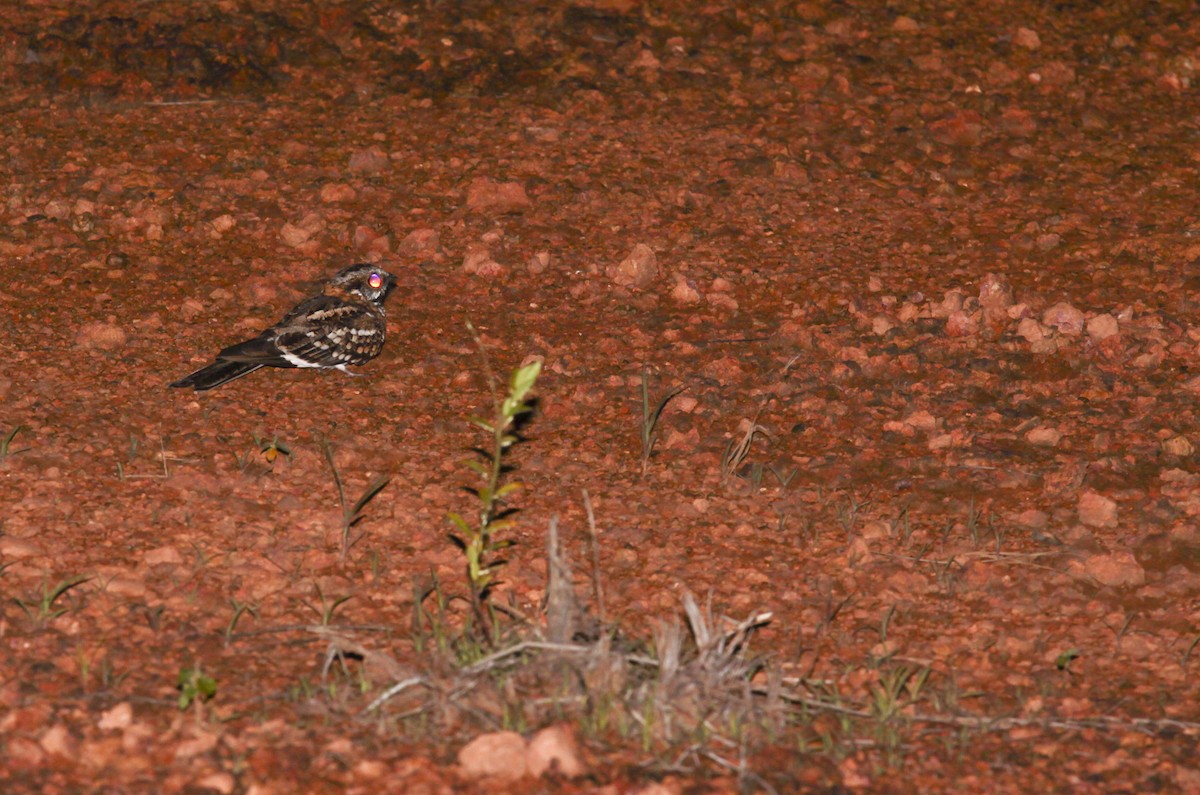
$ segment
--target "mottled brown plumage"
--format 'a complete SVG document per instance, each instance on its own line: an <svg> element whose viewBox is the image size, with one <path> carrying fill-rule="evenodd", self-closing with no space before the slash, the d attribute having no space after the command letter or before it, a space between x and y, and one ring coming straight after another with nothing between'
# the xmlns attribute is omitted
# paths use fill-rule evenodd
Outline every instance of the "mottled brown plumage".
<svg viewBox="0 0 1200 795"><path fill-rule="evenodd" d="M394 282L394 277L383 269L368 264L359 264L342 270L326 283L321 294L303 300L276 324L253 339L225 348L217 354L216 361L169 385L175 387L208 390L264 367L301 368L335 368L352 375L347 366L363 364L380 354L385 340L386 328L384 301Z"/></svg>

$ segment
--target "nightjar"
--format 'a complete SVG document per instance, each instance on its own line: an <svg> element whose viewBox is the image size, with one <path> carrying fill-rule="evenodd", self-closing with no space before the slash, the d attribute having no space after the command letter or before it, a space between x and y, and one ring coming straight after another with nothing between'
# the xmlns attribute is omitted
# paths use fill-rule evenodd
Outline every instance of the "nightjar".
<svg viewBox="0 0 1200 795"><path fill-rule="evenodd" d="M394 282L394 277L385 270L371 264L356 264L341 270L324 285L321 294L304 299L277 323L254 338L225 348L218 353L214 362L170 384L174 387L208 390L264 367L299 368L335 368L354 376L347 366L363 364L380 354L384 343L386 328L384 301Z"/></svg>

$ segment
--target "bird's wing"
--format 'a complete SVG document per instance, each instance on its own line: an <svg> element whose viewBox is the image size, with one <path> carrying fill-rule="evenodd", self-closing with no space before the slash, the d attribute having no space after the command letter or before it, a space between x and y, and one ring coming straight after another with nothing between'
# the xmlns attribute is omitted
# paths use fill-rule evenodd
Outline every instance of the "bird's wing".
<svg viewBox="0 0 1200 795"><path fill-rule="evenodd" d="M381 311L367 303L349 302L327 296L319 296L302 312L293 312L274 329L274 343L282 356L295 366L328 367L362 364L378 354L383 346L384 324Z"/></svg>

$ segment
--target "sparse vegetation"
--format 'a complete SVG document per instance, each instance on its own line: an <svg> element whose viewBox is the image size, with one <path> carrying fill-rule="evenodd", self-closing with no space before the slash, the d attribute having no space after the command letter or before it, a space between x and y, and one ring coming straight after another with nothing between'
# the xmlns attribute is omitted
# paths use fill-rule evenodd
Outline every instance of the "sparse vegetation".
<svg viewBox="0 0 1200 795"><path fill-rule="evenodd" d="M347 504L342 478L335 462L333 448L327 440L322 440L322 450L334 480L341 513L341 526L339 536L339 561L344 564L352 547L363 537L362 533L355 535L354 529L365 517L364 510L367 504L389 484L389 478L385 475L379 475L371 480L357 499L351 504Z"/></svg>
<svg viewBox="0 0 1200 795"><path fill-rule="evenodd" d="M517 419L531 410L528 397L541 370L541 362L536 360L514 370L509 378L506 393L500 395L482 342L472 327L468 326L475 337L494 399L492 416L487 419L477 416L470 417L470 422L488 435L486 446L476 450L479 458L466 461L466 465L479 477L480 485L468 489L479 503L475 511L476 521L469 521L457 512L449 513L448 518L459 533L450 536L466 557L466 572L473 614L483 627L490 629L492 623L490 613L485 607L496 569L502 563L495 554L511 545L511 540L498 538L497 534L511 525L506 498L523 487L519 481L503 482L505 453L518 439L512 431Z"/></svg>
<svg viewBox="0 0 1200 795"><path fill-rule="evenodd" d="M647 473L651 457L658 437L657 430L658 423L664 410L669 402L683 391L683 387L677 387L670 390L655 402L651 401L649 386L649 368L643 368L641 376L641 418L640 429L641 451L641 470L643 478Z"/></svg>
<svg viewBox="0 0 1200 795"><path fill-rule="evenodd" d="M14 598L14 601L31 620L39 627L43 626L67 612L69 608L59 605L59 600L76 587L93 579L91 575L81 575L63 580L51 587L48 580L43 581L40 595L26 599Z"/></svg>
<svg viewBox="0 0 1200 795"><path fill-rule="evenodd" d="M27 425L17 425L0 439L0 462L10 456L24 451L24 449L20 450L16 450L12 449L12 445L16 436L20 433L29 429Z"/></svg>

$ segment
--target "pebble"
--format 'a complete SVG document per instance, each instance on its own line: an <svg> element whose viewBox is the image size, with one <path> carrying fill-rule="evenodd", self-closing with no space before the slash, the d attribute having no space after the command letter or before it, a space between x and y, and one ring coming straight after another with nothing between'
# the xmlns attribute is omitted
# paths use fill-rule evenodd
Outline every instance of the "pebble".
<svg viewBox="0 0 1200 795"><path fill-rule="evenodd" d="M428 228L415 229L407 234L397 247L397 253L408 257L421 258L432 257L440 252L440 237L438 231Z"/></svg>
<svg viewBox="0 0 1200 795"><path fill-rule="evenodd" d="M1041 45L1040 38L1036 31L1024 27L1018 28L1013 38L1013 43L1018 46L1031 50L1037 50Z"/></svg>
<svg viewBox="0 0 1200 795"><path fill-rule="evenodd" d="M357 197L357 193L353 187L344 183L329 183L322 186L320 193L320 198L323 203L336 203L352 201Z"/></svg>
<svg viewBox="0 0 1200 795"><path fill-rule="evenodd" d="M694 283L681 274L674 273L675 285L671 292L670 296L673 301L682 305L689 305L698 303L702 298Z"/></svg>
<svg viewBox="0 0 1200 795"><path fill-rule="evenodd" d="M576 740L570 728L562 725L557 725L545 728L536 733L529 743L526 753L526 767L531 776L540 777L549 771L571 778L583 775L586 771L580 759Z"/></svg>
<svg viewBox="0 0 1200 795"><path fill-rule="evenodd" d="M1083 563L1083 569L1086 574L1101 584L1112 587L1136 587L1145 583L1145 570L1137 561L1131 551L1119 551L1114 553L1090 555Z"/></svg>
<svg viewBox="0 0 1200 795"><path fill-rule="evenodd" d="M654 252L649 246L639 243L633 249L629 255L618 264L609 266L606 271L607 276L619 287L645 288L658 277L658 271L656 257Z"/></svg>
<svg viewBox="0 0 1200 795"><path fill-rule="evenodd" d="M82 326L76 336L76 344L80 347L87 349L110 351L115 351L125 346L127 341L127 335L120 327L110 322L92 322Z"/></svg>
<svg viewBox="0 0 1200 795"><path fill-rule="evenodd" d="M485 177L478 177L471 182L468 188L466 202L468 210L487 210L503 213L520 211L530 206L531 202L526 193L524 186L517 182L499 183Z"/></svg>
<svg viewBox="0 0 1200 795"><path fill-rule="evenodd" d="M1191 456L1194 452L1194 447L1186 435L1174 435L1163 441L1161 446L1164 453L1171 455L1182 456Z"/></svg>
<svg viewBox="0 0 1200 795"><path fill-rule="evenodd" d="M465 777L473 779L490 778L505 781L515 781L525 776L527 771L526 752L526 743L519 733L509 731L501 731L479 735L468 743L458 752L457 759L461 772Z"/></svg>
<svg viewBox="0 0 1200 795"><path fill-rule="evenodd" d="M100 730L123 730L132 724L133 712L131 703L124 701L101 713L97 726Z"/></svg>
<svg viewBox="0 0 1200 795"><path fill-rule="evenodd" d="M283 242L290 247L295 248L300 246L307 242L312 235L309 231L299 226L289 223L284 224L280 232L280 237Z"/></svg>
<svg viewBox="0 0 1200 795"><path fill-rule="evenodd" d="M1057 445L1062 437L1062 433L1055 428L1039 427L1026 432L1025 439L1035 446L1053 447Z"/></svg>
<svg viewBox="0 0 1200 795"><path fill-rule="evenodd" d="M1042 322L1045 326L1054 328L1061 334L1068 336L1078 336L1083 333L1085 325L1085 318L1082 312L1066 302L1059 302L1047 309L1043 314Z"/></svg>
<svg viewBox="0 0 1200 795"><path fill-rule="evenodd" d="M1098 342L1111 337L1118 335L1119 331L1119 325L1117 320L1111 314L1105 313L1093 317L1088 320L1086 324L1086 330L1089 337L1094 341Z"/></svg>
<svg viewBox="0 0 1200 795"><path fill-rule="evenodd" d="M1093 491L1085 491L1081 496L1078 503L1078 512L1080 521L1088 527L1109 528L1115 528L1118 524L1118 507L1114 501Z"/></svg>
<svg viewBox="0 0 1200 795"><path fill-rule="evenodd" d="M350 156L348 166L349 171L362 174L377 174L385 170L389 164L387 154L377 147L369 147L355 152Z"/></svg>

